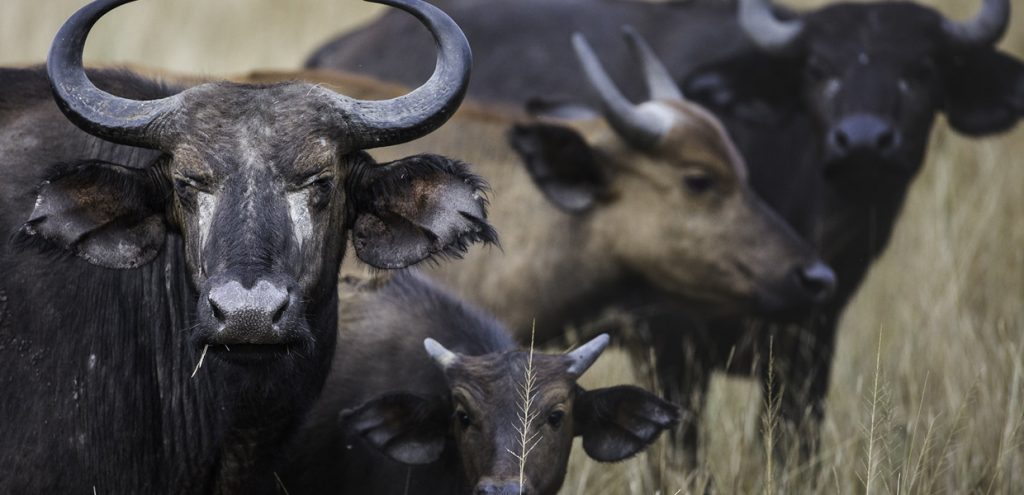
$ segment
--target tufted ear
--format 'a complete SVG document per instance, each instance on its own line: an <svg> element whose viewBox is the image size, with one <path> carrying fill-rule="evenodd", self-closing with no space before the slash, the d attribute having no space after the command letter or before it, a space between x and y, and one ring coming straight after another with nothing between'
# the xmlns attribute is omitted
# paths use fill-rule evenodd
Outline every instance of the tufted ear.
<svg viewBox="0 0 1024 495"><path fill-rule="evenodd" d="M355 216L353 227L353 243L357 256L369 265L384 269L404 268L434 256L461 256L474 242L497 243L497 234L486 220L485 182L469 172L466 166L460 162L436 155L417 155L385 164L366 167L352 179L350 200Z"/></svg>
<svg viewBox="0 0 1024 495"><path fill-rule="evenodd" d="M951 125L960 132L970 135L981 135L999 132L1009 129L1024 115L1024 63L1008 55L991 49L986 49L955 57L943 64L943 89L945 96L945 112Z"/></svg>
<svg viewBox="0 0 1024 495"><path fill-rule="evenodd" d="M442 398L427 398L408 393L397 393L376 398L359 407L341 413L340 420L343 430L350 434L358 435L390 458L402 463L416 465L431 463L439 458L444 450L448 432L448 420L451 414L450 407Z"/></svg>
<svg viewBox="0 0 1024 495"><path fill-rule="evenodd" d="M601 462L614 462L633 456L647 447L664 431L673 427L678 422L679 412L677 407L642 389L632 386L619 386L580 392L574 404L574 422L575 434L583 436L583 447L589 456Z"/></svg>
<svg viewBox="0 0 1024 495"><path fill-rule="evenodd" d="M554 205L567 212L575 213L587 211L608 192L607 180L587 142L574 130L568 127L542 123L515 125L509 132L508 137L511 146L520 156L528 172L536 185Z"/></svg>
<svg viewBox="0 0 1024 495"><path fill-rule="evenodd" d="M56 175L39 186L34 210L22 228L21 235L30 238L39 238L56 247L71 252L96 265L119 269L136 268L153 260L163 247L166 231L164 215L166 198L169 194L155 169L133 169L101 161L87 161L69 165L59 169Z"/></svg>

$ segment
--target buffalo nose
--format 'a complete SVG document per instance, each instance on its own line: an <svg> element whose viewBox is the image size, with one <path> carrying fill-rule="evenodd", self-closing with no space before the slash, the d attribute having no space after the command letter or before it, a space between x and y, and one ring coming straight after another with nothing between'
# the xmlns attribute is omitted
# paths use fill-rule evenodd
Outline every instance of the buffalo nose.
<svg viewBox="0 0 1024 495"><path fill-rule="evenodd" d="M475 492L476 495L530 495L530 492L516 482L495 483L487 481L483 481L477 485Z"/></svg>
<svg viewBox="0 0 1024 495"><path fill-rule="evenodd" d="M284 318L290 306L290 295L288 290L265 280L259 281L250 288L245 288L239 281L233 280L214 285L209 291L208 300L213 317L223 326L222 333L230 335L232 340L239 340L234 343L274 343L274 326Z"/></svg>
<svg viewBox="0 0 1024 495"><path fill-rule="evenodd" d="M795 276L801 290L814 302L822 302L826 300L834 293L836 286L836 276L832 269L821 261L816 261L797 268Z"/></svg>
<svg viewBox="0 0 1024 495"><path fill-rule="evenodd" d="M894 153L900 144L900 135L888 121L872 115L862 114L856 114L842 119L832 132L830 138L830 144L835 154L839 156L845 156L855 152L870 152L884 157Z"/></svg>

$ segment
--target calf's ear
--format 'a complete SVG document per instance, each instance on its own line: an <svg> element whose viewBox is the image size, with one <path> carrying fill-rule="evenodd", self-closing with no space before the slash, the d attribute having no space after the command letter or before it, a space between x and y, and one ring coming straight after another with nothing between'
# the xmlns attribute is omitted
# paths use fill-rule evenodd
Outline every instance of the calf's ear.
<svg viewBox="0 0 1024 495"><path fill-rule="evenodd" d="M582 436L584 449L591 458L603 462L614 462L633 456L647 447L664 431L673 427L678 422L679 412L677 407L642 389L632 386L619 386L580 392L574 404L574 422L575 434Z"/></svg>
<svg viewBox="0 0 1024 495"><path fill-rule="evenodd" d="M434 256L461 256L474 242L497 243L497 234L486 220L486 182L471 173L463 163L436 155L417 155L381 165L367 165L352 175L349 185L354 221L352 225L353 243L358 257L371 266L384 269L404 268Z"/></svg>
<svg viewBox="0 0 1024 495"><path fill-rule="evenodd" d="M407 393L398 393L380 397L356 408L341 412L340 419L342 429L349 435L357 435L389 457L401 463L415 465L431 463L439 458L444 450L447 439L450 408L443 398L429 398Z"/></svg>
<svg viewBox="0 0 1024 495"><path fill-rule="evenodd" d="M567 212L578 213L587 211L608 193L608 182L604 172L600 167L590 146L576 131L568 127L543 123L515 125L508 133L508 139L511 146L520 156L529 174L536 185L555 206Z"/></svg>
<svg viewBox="0 0 1024 495"><path fill-rule="evenodd" d="M166 231L164 212L168 192L155 170L132 169L101 161L87 161L61 167L55 175L38 187L35 208L19 234L23 238L43 240L47 244L75 254L95 265L118 269L136 268L153 260L163 247Z"/></svg>
<svg viewBox="0 0 1024 495"><path fill-rule="evenodd" d="M1010 129L1024 114L1024 63L1008 55L994 50L987 49L953 57L943 65L942 81L945 98L944 110L952 127L966 135L981 135L995 133Z"/></svg>

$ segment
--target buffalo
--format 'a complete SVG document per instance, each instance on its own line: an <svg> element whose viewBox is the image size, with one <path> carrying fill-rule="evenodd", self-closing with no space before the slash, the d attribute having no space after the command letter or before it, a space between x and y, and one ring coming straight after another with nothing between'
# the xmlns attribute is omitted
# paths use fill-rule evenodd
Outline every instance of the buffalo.
<svg viewBox="0 0 1024 495"><path fill-rule="evenodd" d="M132 0L96 0L73 15L57 34L45 68L0 69L0 251L0 483L3 493L267 493L276 489L273 474L285 441L320 391L334 355L338 314L337 272L350 233L358 257L379 268L399 268L435 256L458 255L472 242L496 240L485 216L481 181L459 162L435 155L418 155L379 165L363 150L411 140L432 131L453 114L465 91L470 62L469 46L458 27L440 11L418 0L380 0L415 15L434 35L439 52L435 74L415 91L386 101L361 101L302 81L261 85L220 82L189 87L161 84L126 71L85 71L81 52L92 25L109 11Z"/></svg>
<svg viewBox="0 0 1024 495"><path fill-rule="evenodd" d="M832 300L801 320L796 331L776 317L758 323L735 317L704 318L681 333L663 329L679 327L685 316L667 311L647 320L656 347L693 348L691 365L662 360L658 379L670 390L697 391L684 406L698 412L710 369L732 362L732 370L745 370L742 354L767 355L766 336L775 335L776 382L782 390L781 415L791 423L814 425L822 418L838 319L874 260L886 247L907 191L922 164L930 130L937 115L943 113L955 130L975 137L1010 129L1024 112L1024 64L994 47L1009 23L1010 0L984 0L976 17L954 22L933 9L909 2L839 3L800 15L760 0L738 2L636 2L616 0L528 0L500 3L472 0L438 1L463 26L480 60L470 95L521 104L538 98L562 99L576 95L579 72L570 62L573 55L566 42L574 30L587 34L607 56L609 70L632 98L643 89L631 78L632 57L614 46L619 24L631 24L651 42L685 95L720 117L748 164L752 187L835 267L839 284ZM340 44L395 38L394 33L408 31L408 23L391 14L322 48L309 60L310 67L354 70L405 83L422 70L420 41L411 35L395 49L403 56L370 58Z"/></svg>
<svg viewBox="0 0 1024 495"><path fill-rule="evenodd" d="M602 462L615 462L640 452L678 420L678 408L639 388L624 386L585 390L576 382L606 348L608 336L600 336L566 354L535 353L520 349L504 327L487 314L463 302L417 272L399 272L388 278L346 277L342 283L341 301L347 311L341 318L337 356L322 396L293 445L292 469L283 472L283 483L291 493L392 494L510 494L555 495L563 482L574 436L581 436L586 454Z"/></svg>

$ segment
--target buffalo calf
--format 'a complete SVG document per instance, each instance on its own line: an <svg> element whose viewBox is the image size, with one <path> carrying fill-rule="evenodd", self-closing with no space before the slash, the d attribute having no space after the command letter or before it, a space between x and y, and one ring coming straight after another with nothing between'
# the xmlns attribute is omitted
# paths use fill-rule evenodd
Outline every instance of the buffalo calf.
<svg viewBox="0 0 1024 495"><path fill-rule="evenodd" d="M586 454L602 462L618 461L639 453L678 420L676 407L637 387L627 386L585 390L576 382L603 351L609 340L605 334L567 354L532 353L519 349L505 329L491 317L459 301L421 275L406 271L375 287L346 283L341 298L349 312L342 318L337 359L320 403L293 448L297 453L284 483L292 493L435 494L439 493L548 495L556 493L563 481L574 436L581 436ZM524 397L529 397L529 409L524 411Z"/></svg>

